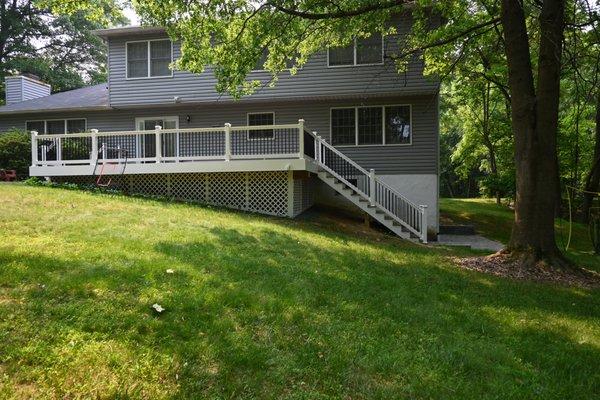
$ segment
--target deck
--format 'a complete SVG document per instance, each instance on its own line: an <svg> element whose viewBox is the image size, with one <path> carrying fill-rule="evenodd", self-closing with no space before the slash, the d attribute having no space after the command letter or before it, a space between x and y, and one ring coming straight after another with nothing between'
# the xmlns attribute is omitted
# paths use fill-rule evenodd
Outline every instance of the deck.
<svg viewBox="0 0 600 400"><path fill-rule="evenodd" d="M30 169L30 176L68 176L172 173L267 171L287 171L302 170L316 172L314 161L316 135L307 129L303 120L299 120L297 124L255 126L233 126L226 124L221 127L178 129L162 129L158 127L151 131L132 131L102 132L93 129L89 132L53 135L42 135L32 132L32 163Z"/></svg>

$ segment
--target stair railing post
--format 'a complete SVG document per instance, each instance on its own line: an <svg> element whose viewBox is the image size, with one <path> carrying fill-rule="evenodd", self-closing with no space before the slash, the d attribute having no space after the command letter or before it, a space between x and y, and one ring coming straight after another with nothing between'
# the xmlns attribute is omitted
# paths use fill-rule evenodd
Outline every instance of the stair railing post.
<svg viewBox="0 0 600 400"><path fill-rule="evenodd" d="M376 187L375 174L375 170L370 168L369 173L369 197L370 205L374 206L376 198L375 197Z"/></svg>
<svg viewBox="0 0 600 400"><path fill-rule="evenodd" d="M304 119L299 119L298 121L299 141L299 158L302 159L304 158L304 123L305 123Z"/></svg>
<svg viewBox="0 0 600 400"><path fill-rule="evenodd" d="M420 205L421 213L422 217L421 222L421 241L426 244L427 242L427 233L428 229L427 214L427 205Z"/></svg>
<svg viewBox="0 0 600 400"><path fill-rule="evenodd" d="M91 165L95 165L97 161L98 157L98 137L97 139L98 130L96 129L92 129L90 130L91 134L91 155L90 157Z"/></svg>
<svg viewBox="0 0 600 400"><path fill-rule="evenodd" d="M38 159L37 142L37 138L38 132L34 130L32 131L31 132L31 148L32 166L36 166Z"/></svg>
<svg viewBox="0 0 600 400"><path fill-rule="evenodd" d="M224 125L225 137L225 159L226 161L230 161L231 157L231 124L229 123L225 123Z"/></svg>
<svg viewBox="0 0 600 400"><path fill-rule="evenodd" d="M318 138L319 138L316 131L312 131L312 132L314 139L314 155L315 161L319 162L319 155L318 157L319 151L319 145Z"/></svg>

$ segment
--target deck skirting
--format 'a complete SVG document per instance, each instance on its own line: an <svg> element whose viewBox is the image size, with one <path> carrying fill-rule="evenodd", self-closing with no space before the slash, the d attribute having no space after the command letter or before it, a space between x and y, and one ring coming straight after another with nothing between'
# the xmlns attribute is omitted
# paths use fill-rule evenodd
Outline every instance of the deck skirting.
<svg viewBox="0 0 600 400"><path fill-rule="evenodd" d="M143 174L111 176L101 177L104 183L111 177L110 188L132 194L166 197L171 199L212 205L276 216L293 218L312 206L314 202L313 177L308 173L301 173L290 171L253 171L249 172L190 173L168 174ZM52 182L83 184L95 184L93 176L62 176L52 177Z"/></svg>

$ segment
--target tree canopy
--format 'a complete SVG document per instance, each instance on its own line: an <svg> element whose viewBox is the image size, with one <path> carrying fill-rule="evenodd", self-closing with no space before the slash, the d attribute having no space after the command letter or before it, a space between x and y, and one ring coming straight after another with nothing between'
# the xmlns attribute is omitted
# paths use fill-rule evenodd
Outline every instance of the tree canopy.
<svg viewBox="0 0 600 400"><path fill-rule="evenodd" d="M87 83L104 82L106 73L105 69L106 49L101 39L91 33L91 30L108 26L110 24L119 24L127 22L120 9L112 0L100 0L79 9L66 10L62 13L54 10L50 2L38 0L0 0L0 89L1 102L4 102L4 77L14 73L25 72L34 73L52 85L54 91L66 90L82 86ZM70 1L63 4L77 4Z"/></svg>

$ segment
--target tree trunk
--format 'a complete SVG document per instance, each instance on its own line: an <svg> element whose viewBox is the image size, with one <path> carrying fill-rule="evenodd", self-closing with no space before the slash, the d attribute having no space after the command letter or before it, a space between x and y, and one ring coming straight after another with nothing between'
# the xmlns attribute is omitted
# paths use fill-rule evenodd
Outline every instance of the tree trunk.
<svg viewBox="0 0 600 400"><path fill-rule="evenodd" d="M556 202L555 189L557 185L556 145L560 83L561 46L564 27L564 0L544 0L540 16L540 45L538 69L538 87L536 96L525 16L522 3L518 0L502 0L502 14L501 19L504 30L511 102L512 129L515 140L516 186L515 219L510 240L506 251L517 257L525 264L536 265L538 261L545 261L552 265L561 266L566 264L555 242L554 215Z"/></svg>
<svg viewBox="0 0 600 400"><path fill-rule="evenodd" d="M589 223L589 212L595 195L587 192L596 192L600 191L600 91L597 95L596 106L595 125L595 139L594 154L591 167L586 179L583 207L583 217L585 222Z"/></svg>

